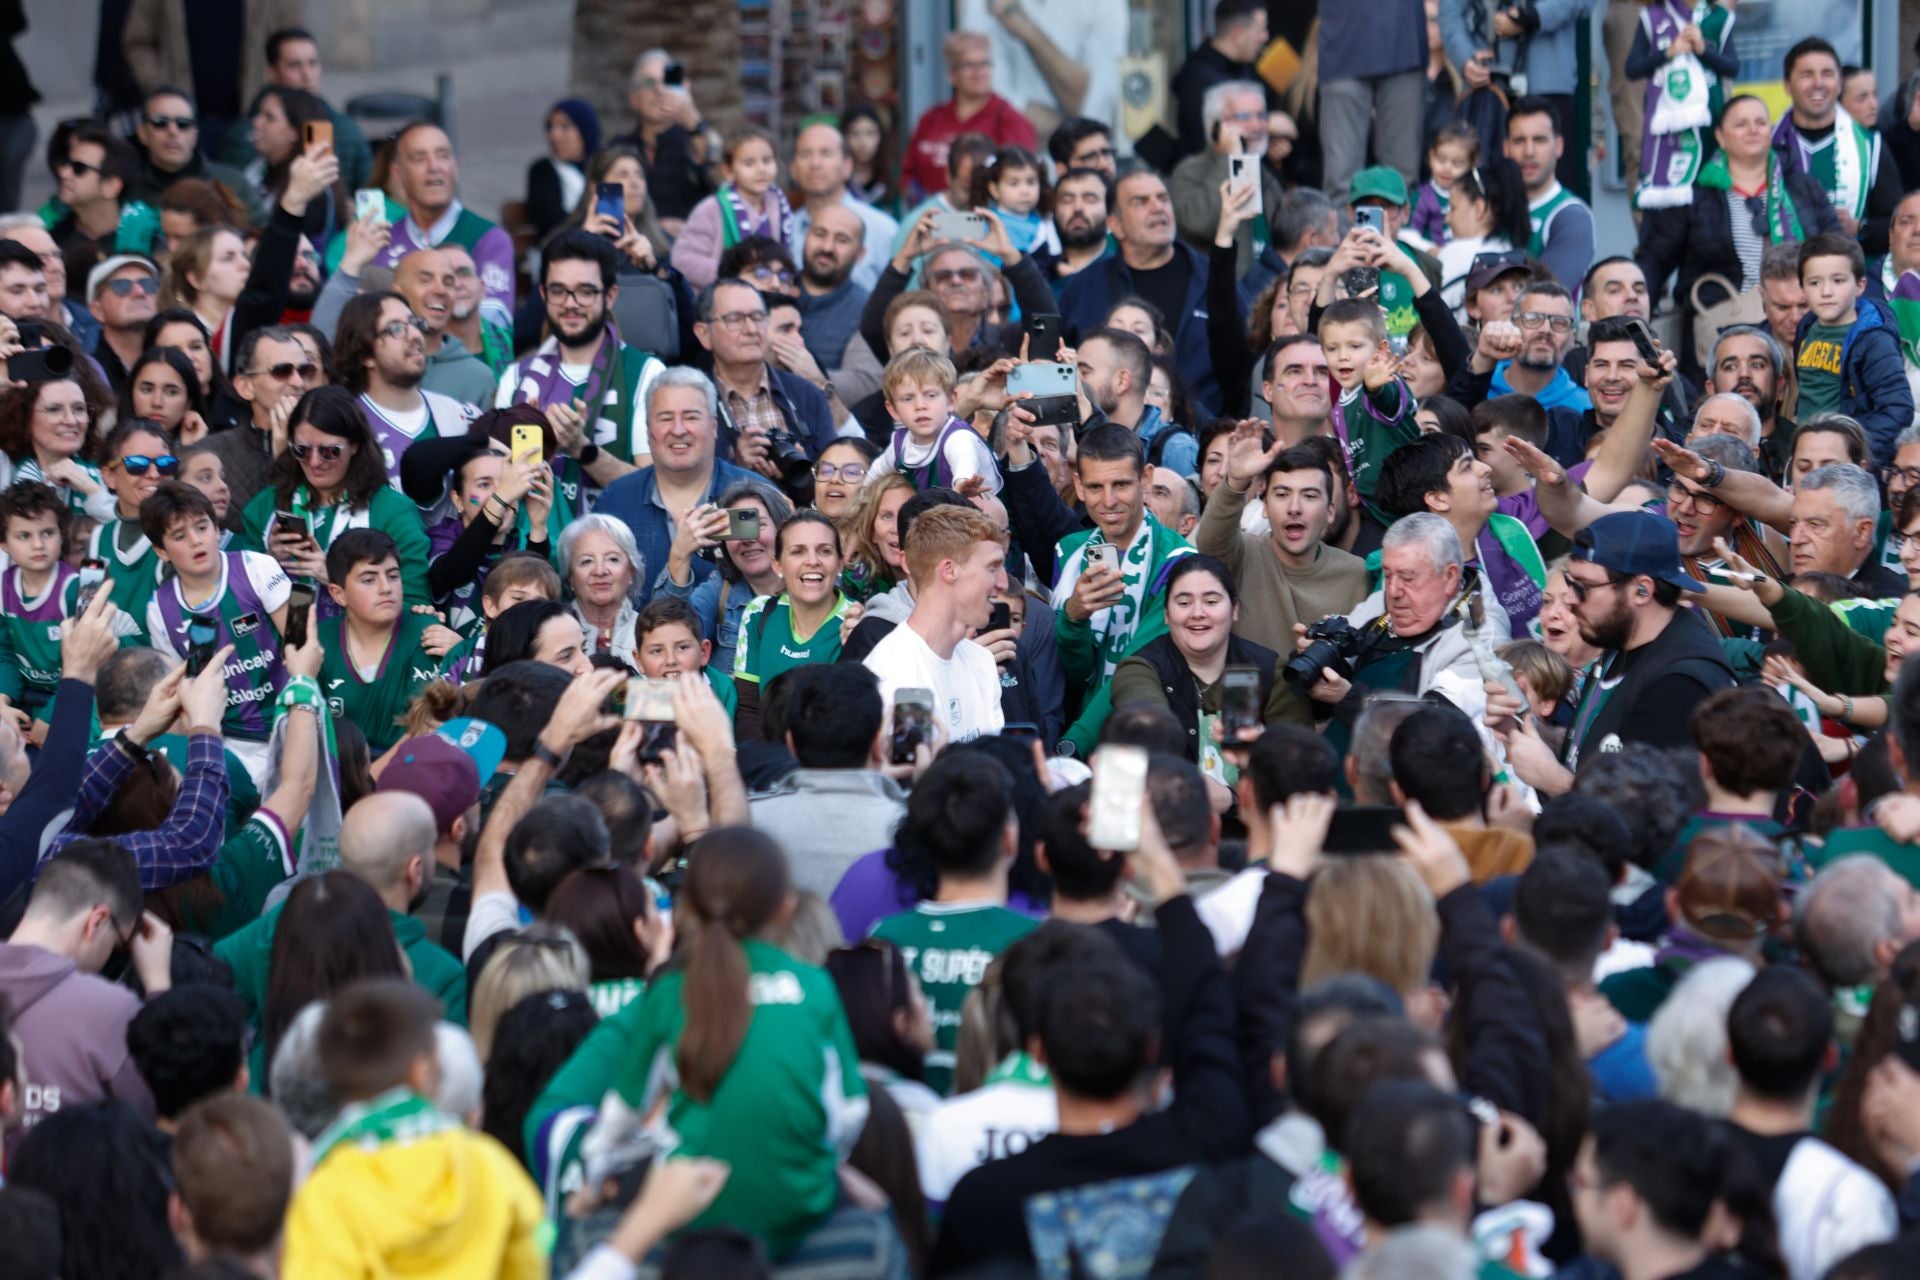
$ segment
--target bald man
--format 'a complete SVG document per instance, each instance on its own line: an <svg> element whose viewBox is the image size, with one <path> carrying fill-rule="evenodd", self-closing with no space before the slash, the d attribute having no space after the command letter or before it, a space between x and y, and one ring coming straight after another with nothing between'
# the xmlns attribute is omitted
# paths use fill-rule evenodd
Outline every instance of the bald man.
<svg viewBox="0 0 1920 1280"><path fill-rule="evenodd" d="M491 369L448 329L452 316L455 277L452 259L439 249L422 249L407 254L394 265L393 289L402 294L413 314L425 324L426 369L418 388L479 409L491 404L497 382ZM337 270L317 297L311 318L313 324L338 342L339 323L345 304L362 290L359 277Z"/></svg>
<svg viewBox="0 0 1920 1280"><path fill-rule="evenodd" d="M819 369L829 374L839 370L847 358L849 342L858 340L859 322L870 292L852 278L863 254L865 229L858 215L847 205L834 205L816 212L803 241L800 308L802 319L801 337Z"/></svg>
<svg viewBox="0 0 1920 1280"><path fill-rule="evenodd" d="M853 171L843 136L835 125L823 122L807 126L795 138L791 169L793 181L802 198L802 206L795 211L796 231L804 245L813 220L824 208L843 207L851 210L864 226L863 249L851 276L862 292L870 292L880 279L899 228L896 220L851 195L847 186Z"/></svg>

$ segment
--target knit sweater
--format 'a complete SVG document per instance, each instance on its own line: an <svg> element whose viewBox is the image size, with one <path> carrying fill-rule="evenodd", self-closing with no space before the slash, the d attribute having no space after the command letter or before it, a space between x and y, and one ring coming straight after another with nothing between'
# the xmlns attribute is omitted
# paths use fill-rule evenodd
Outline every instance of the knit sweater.
<svg viewBox="0 0 1920 1280"><path fill-rule="evenodd" d="M1249 494L1234 492L1224 480L1210 497L1194 536L1198 551L1221 559L1232 573L1240 590L1241 614L1235 632L1282 655L1283 660L1295 651L1294 624L1310 624L1330 614L1346 615L1369 594L1364 560L1324 543L1311 567L1296 570L1283 565L1266 535L1243 533L1239 526Z"/></svg>

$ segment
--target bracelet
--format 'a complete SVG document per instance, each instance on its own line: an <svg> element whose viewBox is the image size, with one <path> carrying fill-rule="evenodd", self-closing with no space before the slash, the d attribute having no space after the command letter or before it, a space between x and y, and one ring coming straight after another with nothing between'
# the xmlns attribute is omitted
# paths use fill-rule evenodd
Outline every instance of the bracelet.
<svg viewBox="0 0 1920 1280"><path fill-rule="evenodd" d="M1708 460L1709 474L1700 482L1703 487L1710 489L1717 488L1725 478L1726 472L1724 465L1716 461Z"/></svg>
<svg viewBox="0 0 1920 1280"><path fill-rule="evenodd" d="M1839 697L1843 705L1842 720L1849 723L1854 720L1854 704L1852 699L1849 695L1841 694Z"/></svg>
<svg viewBox="0 0 1920 1280"><path fill-rule="evenodd" d="M555 752L542 741L536 738L532 753L532 758L546 764L556 773L564 766L564 756Z"/></svg>

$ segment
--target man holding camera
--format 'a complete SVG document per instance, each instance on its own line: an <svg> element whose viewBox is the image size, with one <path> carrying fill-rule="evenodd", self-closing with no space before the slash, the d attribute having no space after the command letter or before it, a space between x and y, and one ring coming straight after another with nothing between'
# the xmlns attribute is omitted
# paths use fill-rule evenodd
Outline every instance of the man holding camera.
<svg viewBox="0 0 1920 1280"><path fill-rule="evenodd" d="M1512 101L1535 94L1552 105L1560 128L1568 128L1573 118L1573 96L1578 79L1578 21L1592 9L1594 0L1516 0L1493 7L1480 0L1440 0L1439 23L1447 58L1456 66L1470 91L1495 86ZM1585 148L1568 147L1557 163L1558 180L1576 191L1586 191Z"/></svg>
<svg viewBox="0 0 1920 1280"><path fill-rule="evenodd" d="M810 484L810 463L835 437L836 429L826 396L805 379L773 367L768 360L768 310L760 291L742 279L720 279L700 294L694 333L711 356L714 379L719 395L721 449L731 453L735 462L787 487Z"/></svg>

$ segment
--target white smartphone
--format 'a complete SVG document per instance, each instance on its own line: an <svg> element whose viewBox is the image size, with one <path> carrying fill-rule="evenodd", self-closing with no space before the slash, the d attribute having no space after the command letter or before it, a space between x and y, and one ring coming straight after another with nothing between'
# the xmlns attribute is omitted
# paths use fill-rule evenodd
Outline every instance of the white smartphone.
<svg viewBox="0 0 1920 1280"><path fill-rule="evenodd" d="M1140 840L1140 814L1148 776L1149 753L1142 747L1109 745L1100 748L1093 757L1088 842L1096 850L1129 852L1138 848Z"/></svg>
<svg viewBox="0 0 1920 1280"><path fill-rule="evenodd" d="M1259 176L1259 161L1257 157L1242 155L1231 155L1229 159L1229 183L1232 190L1252 190L1252 200L1250 208L1253 213L1263 213L1263 191Z"/></svg>
<svg viewBox="0 0 1920 1280"><path fill-rule="evenodd" d="M932 225L933 238L937 241L973 241L985 239L989 231L988 221L982 214L945 212L935 214Z"/></svg>
<svg viewBox="0 0 1920 1280"><path fill-rule="evenodd" d="M1102 543L1088 547L1085 559L1087 572L1102 566L1117 574L1120 570L1120 548L1112 544Z"/></svg>
<svg viewBox="0 0 1920 1280"><path fill-rule="evenodd" d="M355 191L355 220L362 222L385 219L385 196L381 190L363 188Z"/></svg>

